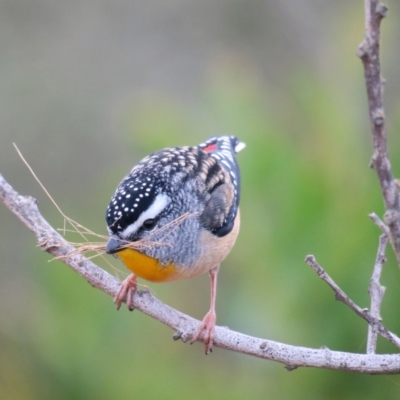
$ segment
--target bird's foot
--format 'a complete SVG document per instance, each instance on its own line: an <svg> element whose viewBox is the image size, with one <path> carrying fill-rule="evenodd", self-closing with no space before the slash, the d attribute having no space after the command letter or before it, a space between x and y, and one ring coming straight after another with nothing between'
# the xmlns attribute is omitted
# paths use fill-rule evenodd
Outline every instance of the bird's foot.
<svg viewBox="0 0 400 400"><path fill-rule="evenodd" d="M122 281L120 286L114 298L114 302L117 306L117 310L119 310L123 302L126 302L127 306L130 311L134 311L133 301L133 297L135 292L137 288L137 278L135 274L130 274L127 278Z"/></svg>
<svg viewBox="0 0 400 400"><path fill-rule="evenodd" d="M202 322L197 330L193 336L191 340L191 345L201 337L203 341L206 355L212 352L214 333L216 322L216 313L210 310L205 316Z"/></svg>

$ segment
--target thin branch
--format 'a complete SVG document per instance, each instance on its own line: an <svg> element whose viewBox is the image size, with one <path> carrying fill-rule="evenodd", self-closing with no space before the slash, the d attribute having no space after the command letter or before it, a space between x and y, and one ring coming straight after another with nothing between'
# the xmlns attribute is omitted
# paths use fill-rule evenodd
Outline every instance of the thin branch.
<svg viewBox="0 0 400 400"><path fill-rule="evenodd" d="M380 28L381 20L387 15L388 7L378 0L365 0L365 36L357 51L357 55L362 59L363 66L368 99L370 120L374 150L371 163L377 173L380 184L385 206L385 211L384 220L390 230L390 240L393 247L399 264L400 264L400 205L399 192L393 176L389 159L387 147L387 138L385 128L385 116L383 102L383 79L381 76L379 52L380 48Z"/></svg>
<svg viewBox="0 0 400 400"><path fill-rule="evenodd" d="M363 309L354 303L317 262L313 255L308 255L304 261L317 273L319 277L327 283L335 293L335 299L344 303L351 309L359 316L368 322L370 326L383 337L390 341L393 344L398 347L400 347L400 338L396 335L385 328L382 324L380 320L369 312L368 309Z"/></svg>
<svg viewBox="0 0 400 400"><path fill-rule="evenodd" d="M400 374L400 354L383 355L371 354L360 354L332 351L327 348L315 349L293 346L273 341L252 337L221 327L216 327L214 345L221 348L266 359L284 363L287 369L291 370L301 366L325 368L372 374ZM0 175L0 199L35 235L41 248L57 257L63 256L61 260L84 278L93 286L112 296L116 294L120 282L115 278L79 254L74 253L74 248L55 230L48 223L40 214L35 199L19 195ZM190 339L197 328L200 322L166 305L156 298L148 291L137 291L134 297L134 308L150 316L172 328L175 332L173 338L176 340L180 339L185 342Z"/></svg>
<svg viewBox="0 0 400 400"><path fill-rule="evenodd" d="M389 238L390 234L390 231L387 225L385 225L383 221L374 213L372 213L368 215L370 218L377 226L382 232L384 234L388 236Z"/></svg>
<svg viewBox="0 0 400 400"><path fill-rule="evenodd" d="M371 304L370 311L372 315L381 322L380 309L382 301L386 288L380 285L380 279L382 271L383 265L386 261L385 252L388 240L388 236L384 234L379 237L379 245L375 263L368 291L371 297ZM370 354L375 353L376 349L377 337L378 333L376 330L374 325L369 325L368 330L367 349L367 353Z"/></svg>

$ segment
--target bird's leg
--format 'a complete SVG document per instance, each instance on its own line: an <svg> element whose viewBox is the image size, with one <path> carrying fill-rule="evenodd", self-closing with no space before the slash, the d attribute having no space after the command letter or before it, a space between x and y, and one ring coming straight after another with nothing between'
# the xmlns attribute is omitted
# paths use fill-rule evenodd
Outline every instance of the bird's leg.
<svg viewBox="0 0 400 400"><path fill-rule="evenodd" d="M217 276L219 268L219 265L209 271L211 287L211 303L209 311L208 311L198 329L192 337L191 344L196 341L202 336L205 352L207 354L212 351L213 344L214 332L216 321L215 303L216 299L217 281Z"/></svg>
<svg viewBox="0 0 400 400"><path fill-rule="evenodd" d="M119 310L123 301L125 301L130 311L133 311L134 307L133 306L133 296L137 288L137 276L132 273L127 278L122 281L120 286L114 298L114 302Z"/></svg>

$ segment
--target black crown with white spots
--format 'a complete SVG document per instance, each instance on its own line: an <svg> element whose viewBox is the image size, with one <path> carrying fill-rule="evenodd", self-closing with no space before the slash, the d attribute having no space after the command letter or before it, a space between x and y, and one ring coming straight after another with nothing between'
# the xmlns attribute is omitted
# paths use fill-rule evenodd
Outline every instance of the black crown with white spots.
<svg viewBox="0 0 400 400"><path fill-rule="evenodd" d="M229 174L234 190L234 198L230 209L222 225L212 231L218 236L225 236L232 228L234 219L237 213L240 197L240 177L239 168L237 164L235 154L246 146L234 136L222 136L220 137L213 137L198 146L169 148L158 151L146 157L134 167L131 171L121 182L111 200L106 212L106 221L110 233L117 233L123 231L138 220L143 213L153 205L160 194L165 193L170 200L162 210L163 214L170 212L176 204L182 203L182 193L177 194L179 188L186 184L189 179L203 175L204 185L211 191L221 183L221 167ZM205 161L211 156L215 161L205 168Z"/></svg>

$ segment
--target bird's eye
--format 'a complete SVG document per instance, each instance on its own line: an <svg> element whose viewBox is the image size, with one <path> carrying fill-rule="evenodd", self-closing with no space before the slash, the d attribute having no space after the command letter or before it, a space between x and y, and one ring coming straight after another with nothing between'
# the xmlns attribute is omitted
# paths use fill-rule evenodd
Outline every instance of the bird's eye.
<svg viewBox="0 0 400 400"><path fill-rule="evenodd" d="M146 230L151 230L155 227L156 223L156 220L154 219L148 219L143 222L142 227Z"/></svg>

